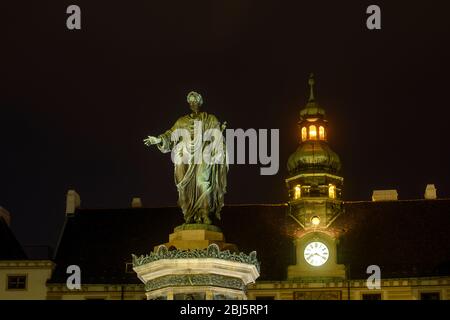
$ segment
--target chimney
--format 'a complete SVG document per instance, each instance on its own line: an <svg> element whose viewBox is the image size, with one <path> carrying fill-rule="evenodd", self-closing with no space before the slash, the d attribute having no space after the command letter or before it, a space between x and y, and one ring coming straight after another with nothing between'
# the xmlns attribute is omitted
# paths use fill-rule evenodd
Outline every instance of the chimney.
<svg viewBox="0 0 450 320"><path fill-rule="evenodd" d="M436 189L434 184L427 184L425 191L424 198L428 200L432 200L437 199L437 189Z"/></svg>
<svg viewBox="0 0 450 320"><path fill-rule="evenodd" d="M66 215L69 215L74 214L76 209L80 207L81 202L79 194L74 190L70 190L67 192L66 201Z"/></svg>
<svg viewBox="0 0 450 320"><path fill-rule="evenodd" d="M134 208L142 208L142 203L141 198L137 197L133 197L135 198L132 198L131 207Z"/></svg>
<svg viewBox="0 0 450 320"><path fill-rule="evenodd" d="M397 190L393 189L391 190L373 190L372 199L372 201L394 201L398 200L398 195Z"/></svg>
<svg viewBox="0 0 450 320"><path fill-rule="evenodd" d="M10 226L11 221L10 214L7 210L0 206L0 217L4 219L7 225Z"/></svg>

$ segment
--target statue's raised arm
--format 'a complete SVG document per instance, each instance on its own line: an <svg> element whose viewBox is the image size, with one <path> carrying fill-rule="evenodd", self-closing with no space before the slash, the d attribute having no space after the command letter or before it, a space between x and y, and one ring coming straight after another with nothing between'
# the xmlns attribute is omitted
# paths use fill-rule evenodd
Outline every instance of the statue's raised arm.
<svg viewBox="0 0 450 320"><path fill-rule="evenodd" d="M157 137L151 136L149 136L143 140L145 145L148 146L154 145L160 143L161 141L161 139Z"/></svg>

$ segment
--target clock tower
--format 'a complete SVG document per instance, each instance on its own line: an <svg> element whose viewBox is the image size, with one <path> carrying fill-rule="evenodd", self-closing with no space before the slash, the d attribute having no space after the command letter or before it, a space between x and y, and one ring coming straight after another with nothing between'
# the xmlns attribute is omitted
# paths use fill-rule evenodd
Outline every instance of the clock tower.
<svg viewBox="0 0 450 320"><path fill-rule="evenodd" d="M299 225L296 233L294 242L296 250L296 264L288 267L288 280L298 279L302 280L322 278L345 278L345 266L337 264L336 248L338 233L332 228L333 221L343 212L342 197L343 178L339 174L341 163L338 155L328 146L328 124L324 110L315 99L314 90L315 79L311 73L308 81L309 87L309 98L305 107L300 111L299 130L299 145L296 151L289 157L287 165L288 175L286 182L289 193L289 216Z"/></svg>

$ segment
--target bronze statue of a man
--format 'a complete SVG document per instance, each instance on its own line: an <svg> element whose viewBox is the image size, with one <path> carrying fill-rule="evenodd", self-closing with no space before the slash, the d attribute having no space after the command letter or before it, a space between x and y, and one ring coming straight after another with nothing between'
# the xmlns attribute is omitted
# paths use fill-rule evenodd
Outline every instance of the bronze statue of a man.
<svg viewBox="0 0 450 320"><path fill-rule="evenodd" d="M221 125L214 115L199 111L203 103L202 96L195 92L191 92L186 96L192 112L178 119L170 129L157 137L150 136L143 140L146 146L156 145L162 153L172 152L172 159L174 163L174 176L179 196L178 203L182 210L186 223L211 224L213 215L220 220L220 211L224 204L224 195L226 191L226 176L228 169L226 158L226 149L222 134L226 123Z"/></svg>

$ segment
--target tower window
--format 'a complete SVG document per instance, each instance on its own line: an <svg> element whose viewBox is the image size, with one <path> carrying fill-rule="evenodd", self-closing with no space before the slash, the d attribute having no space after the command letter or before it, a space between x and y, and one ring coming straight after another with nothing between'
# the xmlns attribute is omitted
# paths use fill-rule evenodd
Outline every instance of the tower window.
<svg viewBox="0 0 450 320"><path fill-rule="evenodd" d="M302 186L299 185L295 186L294 191L294 199L299 199L301 196L301 187Z"/></svg>
<svg viewBox="0 0 450 320"><path fill-rule="evenodd" d="M320 126L319 129L319 139L321 140L325 140L325 128L322 126Z"/></svg>
<svg viewBox="0 0 450 320"><path fill-rule="evenodd" d="M309 125L309 138L313 140L316 140L317 138L317 129L315 125L311 125L310 127Z"/></svg>
<svg viewBox="0 0 450 320"><path fill-rule="evenodd" d="M329 198L335 199L336 197L336 185L335 187L332 183L331 185L330 183L328 191L329 195Z"/></svg>
<svg viewBox="0 0 450 320"><path fill-rule="evenodd" d="M27 276L25 275L8 275L7 278L7 290L26 290L27 288Z"/></svg>
<svg viewBox="0 0 450 320"><path fill-rule="evenodd" d="M302 127L301 132L301 137L302 141L305 141L307 138L307 131L306 127Z"/></svg>

